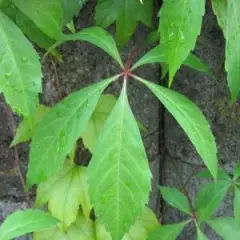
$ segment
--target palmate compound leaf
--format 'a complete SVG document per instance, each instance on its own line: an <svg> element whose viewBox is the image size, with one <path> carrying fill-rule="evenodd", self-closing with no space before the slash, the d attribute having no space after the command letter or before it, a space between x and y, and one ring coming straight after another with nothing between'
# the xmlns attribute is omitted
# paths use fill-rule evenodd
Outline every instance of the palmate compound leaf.
<svg viewBox="0 0 240 240"><path fill-rule="evenodd" d="M159 226L159 223L155 215L150 208L145 207L143 214L139 217L131 228L129 232L121 239L124 240L146 240L150 232L152 231ZM96 230L96 240L112 240L110 233L107 232L103 224L102 226L97 220L95 224Z"/></svg>
<svg viewBox="0 0 240 240"><path fill-rule="evenodd" d="M150 233L148 238L146 239L149 240L155 240L159 239L164 240L176 240L179 235L185 226L188 222L183 222L181 223L165 225L161 226L154 230Z"/></svg>
<svg viewBox="0 0 240 240"><path fill-rule="evenodd" d="M1 226L0 229L0 240L10 240L14 238L28 233L47 230L56 225L57 225L58 221L58 220L43 211L37 210L28 209L23 211L18 211L14 213L9 216L8 217Z"/></svg>
<svg viewBox="0 0 240 240"><path fill-rule="evenodd" d="M149 169L147 158L140 134L138 126L129 105L126 93L126 83L125 81L121 95L106 123L98 139L94 152L93 157L88 168L90 198L100 222L105 225L107 229L111 234L113 240L121 240L124 235L130 228L138 217L142 214L144 207L148 200L149 193L151 186L151 173Z"/></svg>
<svg viewBox="0 0 240 240"><path fill-rule="evenodd" d="M60 225L52 228L51 229L47 231L39 232L34 233L33 238L33 240L99 240L95 238L95 230L93 221L90 219L86 219L83 215L79 215L74 223L69 227L67 229Z"/></svg>
<svg viewBox="0 0 240 240"><path fill-rule="evenodd" d="M0 10L0 88L3 93L5 98L7 102L12 108L16 112L23 116L30 116L34 112L38 102L38 93L42 92L41 81L42 75L39 57L30 42L26 38L18 27L4 14Z"/></svg>
<svg viewBox="0 0 240 240"><path fill-rule="evenodd" d="M164 54L163 48L162 46L158 46L154 48L153 48L140 59L136 62L132 68L132 70L136 69L136 68L146 64L159 63L166 63L166 58ZM197 70L201 72L204 72L212 76L212 74L210 70L207 65L202 62L199 58L191 53L190 53L186 59L183 63L185 65L193 69Z"/></svg>
<svg viewBox="0 0 240 240"><path fill-rule="evenodd" d="M59 171L62 167L67 154L71 151L76 141L80 136L92 114L102 92L110 83L118 78L118 75L109 79L105 80L73 93L55 106L52 109L44 118L37 129L32 140L30 155L30 160L27 177L27 183L28 187L42 182Z"/></svg>
<svg viewBox="0 0 240 240"><path fill-rule="evenodd" d="M236 100L239 93L240 87L240 47L239 43L240 39L240 32L239 28L240 24L240 1L236 0L228 0L227 20L226 25L225 35L226 41L226 48L225 57L226 59L225 64L225 68L227 72L228 85L230 89L232 101Z"/></svg>
<svg viewBox="0 0 240 240"><path fill-rule="evenodd" d="M103 29L99 27L88 27L90 28L86 28L75 34L70 35L66 35L64 36L65 40L62 41L74 41L78 40L82 41L86 41L102 49L118 62L121 67L123 67L123 64L118 50L115 42L113 38L108 32Z"/></svg>
<svg viewBox="0 0 240 240"><path fill-rule="evenodd" d="M164 187L160 187L160 191L162 196L165 201L173 207L179 209L179 210L188 214L191 215L191 210L188 203L187 197L181 192L177 189L176 188Z"/></svg>
<svg viewBox="0 0 240 240"><path fill-rule="evenodd" d="M50 110L50 108L46 106L39 104L36 110L32 116L25 118L21 121L17 129L16 134L11 144L11 147L17 145L17 144L25 142L29 140L33 137L35 129L39 124L43 118Z"/></svg>
<svg viewBox="0 0 240 240"><path fill-rule="evenodd" d="M186 133L193 144L214 178L218 177L217 176L217 150L215 140L208 123L201 111L196 105L184 96L170 89L154 84L139 77L134 76L134 78L145 84L157 97L168 110L174 117Z"/></svg>
<svg viewBox="0 0 240 240"><path fill-rule="evenodd" d="M63 33L62 34L63 16L64 14L62 1L58 0L50 0L52 1L46 0L11 0L16 6L19 9L30 19L31 19L40 30L48 36L53 39L58 40L62 39Z"/></svg>
<svg viewBox="0 0 240 240"><path fill-rule="evenodd" d="M72 163L67 162L63 169L58 173L54 176L50 178L45 182L41 183L38 187L37 192L36 206L41 207L47 203L48 205L48 209L54 217L60 220L66 227L70 226L76 219L79 211L79 207L81 204L81 208L86 219L89 218L92 207L90 203L88 192L87 175L87 169L84 167L76 166Z"/></svg>
<svg viewBox="0 0 240 240"><path fill-rule="evenodd" d="M95 17L97 25L105 28L109 26L116 21L116 36L118 44L122 46L126 43L134 32L139 21L143 22L146 26L150 27L152 26L153 0L145 0L143 5L137 0L123 0L119 1L113 0L99 0L96 9L96 13Z"/></svg>
<svg viewBox="0 0 240 240"><path fill-rule="evenodd" d="M212 182L204 186L198 193L195 200L195 204L196 212L198 219L199 222L206 220L208 220L215 212L220 206L226 194L228 189L231 185L230 181L224 180L220 180L216 182Z"/></svg>
<svg viewBox="0 0 240 240"><path fill-rule="evenodd" d="M169 66L169 85L171 85L173 79L175 74L189 54L191 50L195 47L196 41L201 29L202 19L205 9L205 0L165 0L159 14L161 18L159 28L161 39L161 43L163 46L164 54L166 57L167 62Z"/></svg>
<svg viewBox="0 0 240 240"><path fill-rule="evenodd" d="M207 221L207 222L214 230L217 233L225 240L235 240L240 239L240 229L236 222L234 218L226 217L227 218L221 217L223 218L218 218L211 220Z"/></svg>

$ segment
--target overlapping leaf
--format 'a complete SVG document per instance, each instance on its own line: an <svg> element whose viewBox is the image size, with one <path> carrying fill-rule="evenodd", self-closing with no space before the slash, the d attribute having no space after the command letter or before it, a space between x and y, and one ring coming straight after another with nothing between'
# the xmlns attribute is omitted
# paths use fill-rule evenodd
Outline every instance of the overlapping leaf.
<svg viewBox="0 0 240 240"><path fill-rule="evenodd" d="M50 108L43 105L39 104L36 110L36 111L31 117L25 118L22 121L19 125L17 129L16 134L13 141L12 140L11 146L17 145L17 144L28 141L29 140L33 137L34 132L37 126L41 121L44 116L50 111Z"/></svg>
<svg viewBox="0 0 240 240"><path fill-rule="evenodd" d="M240 229L240 207L239 209L240 203L240 191L239 187L235 186L234 191L234 203L233 201L234 209L234 216L236 220L237 224L239 227Z"/></svg>
<svg viewBox="0 0 240 240"><path fill-rule="evenodd" d="M150 232L159 226L158 220L156 218L155 214L150 209L146 207L144 210L143 214L136 220L135 224L131 227L130 231L126 234L125 235L122 240L134 240L132 239L141 240L146 240ZM112 240L111 236L106 230L104 226L104 225L99 224L98 220L95 225L96 227L96 240Z"/></svg>
<svg viewBox="0 0 240 240"><path fill-rule="evenodd" d="M27 177L27 181L28 187L38 183L42 182L59 171L62 167L67 154L71 151L76 141L84 130L92 114L102 92L107 85L119 76L115 76L115 77L108 79L96 84L94 84L70 95L61 102L56 105L44 118L37 129L32 140L30 155L30 160Z"/></svg>
<svg viewBox="0 0 240 240"><path fill-rule="evenodd" d="M86 219L88 219L92 208L89 198L88 191L87 176L87 172L86 168L73 166L70 164L65 166L63 170L45 182L39 185L37 192L37 196L36 205L39 207L48 202L48 208L52 215L63 222L67 226L71 225L76 219L78 214L80 204Z"/></svg>
<svg viewBox="0 0 240 240"><path fill-rule="evenodd" d="M56 225L57 225L58 221L54 218L48 214L44 212L38 210L34 210L28 209L29 210L14 212L16 213L11 214L0 227L0 240L10 240L14 238L25 234L28 233L47 230L48 229Z"/></svg>
<svg viewBox="0 0 240 240"><path fill-rule="evenodd" d="M46 0L12 0L12 1L28 18L32 20L37 27L44 33L48 36L53 39L58 40L62 39L62 32L63 18L64 12L62 2L59 0L50 0L52 1Z"/></svg>
<svg viewBox="0 0 240 240"><path fill-rule="evenodd" d="M227 181L221 180L221 181L209 183L200 190L196 197L195 201L195 205L198 218L199 221L208 220L215 212L220 206L225 196L230 185L229 181Z"/></svg>
<svg viewBox="0 0 240 240"><path fill-rule="evenodd" d="M96 9L96 13L95 17L96 21L96 24L104 28L108 27L110 25L116 21L116 35L119 45L124 45L129 39L134 32L138 22L139 21L143 22L146 25L150 27L152 26L152 22L153 2L152 0L145 0L143 4L138 0L123 0L119 1L113 0L99 0Z"/></svg>
<svg viewBox="0 0 240 240"><path fill-rule="evenodd" d="M142 213L145 205L147 202L150 189L151 180L151 176L146 155L139 131L137 123L129 106L126 94L126 86L125 83L120 97L104 127L98 139L91 162L89 166L89 189L90 195L96 214L99 218L100 223L104 224L111 235L113 240L121 240L125 233L128 232L131 226Z"/></svg>
<svg viewBox="0 0 240 240"><path fill-rule="evenodd" d="M163 44L164 55L166 56L167 62L169 66L169 71L170 79L169 84L170 86L175 74L189 54L190 52L195 46L196 41L201 29L202 19L205 9L205 0L165 0L162 7L160 11L160 24L159 29L161 37L161 44Z"/></svg>
<svg viewBox="0 0 240 240"><path fill-rule="evenodd" d="M240 88L240 47L239 43L240 39L240 32L239 28L240 24L240 1L236 0L228 0L227 20L225 33L226 43L226 48L225 57L226 59L225 64L225 68L227 72L228 85L230 89L231 93L232 101L235 101L238 95Z"/></svg>
<svg viewBox="0 0 240 240"><path fill-rule="evenodd" d="M217 176L217 150L215 141L212 133L210 129L207 121L198 107L192 102L184 96L170 89L162 87L158 85L154 84L135 76L135 78L146 85L157 97L174 117L180 125L184 130L193 144L214 178L218 177Z"/></svg>
<svg viewBox="0 0 240 240"><path fill-rule="evenodd" d="M83 240L96 240L95 236L95 232L94 225L91 219L88 219L88 220L81 215L79 215L76 221L68 228L64 230L60 228L62 227L57 226L47 231L39 232L34 233L33 239L36 240L78 240L76 239ZM106 240L104 239L98 239L101 240Z"/></svg>
<svg viewBox="0 0 240 240"><path fill-rule="evenodd" d="M204 234L200 229L201 228L197 228L197 240L207 240L207 238Z"/></svg>
<svg viewBox="0 0 240 240"><path fill-rule="evenodd" d="M20 30L6 15L0 12L0 88L3 93L6 100L11 106L13 110L24 116L28 116L32 115L35 110L36 106L38 102L38 93L40 93L42 89L41 86L41 79L42 75L40 66L39 57L30 42L26 38Z"/></svg>
<svg viewBox="0 0 240 240"><path fill-rule="evenodd" d="M97 139L104 126L105 123L108 117L117 101L116 97L112 95L108 94L106 94L101 96L93 113L84 132L82 133L82 137L85 148L86 146L92 153L96 143Z"/></svg>
<svg viewBox="0 0 240 240"><path fill-rule="evenodd" d="M158 239L165 240L176 240L179 235L183 229L187 222L182 222L184 223L173 224L161 226L156 229L149 234L148 240L154 240Z"/></svg>
<svg viewBox="0 0 240 240"><path fill-rule="evenodd" d="M157 46L144 55L144 56L135 63L132 69L134 69L141 66L146 64L157 63L166 63L166 58L164 54L163 47L161 46ZM186 59L183 63L185 65L193 69L198 70L198 71L207 73L212 76L212 74L207 65L206 65L196 56L190 53Z"/></svg>

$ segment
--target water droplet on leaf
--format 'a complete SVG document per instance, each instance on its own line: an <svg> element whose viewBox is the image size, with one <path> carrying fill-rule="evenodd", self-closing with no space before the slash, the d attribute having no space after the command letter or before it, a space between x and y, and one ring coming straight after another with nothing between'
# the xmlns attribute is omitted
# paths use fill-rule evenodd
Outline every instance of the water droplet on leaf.
<svg viewBox="0 0 240 240"><path fill-rule="evenodd" d="M26 62L27 61L27 57L23 56L21 59L22 62Z"/></svg>

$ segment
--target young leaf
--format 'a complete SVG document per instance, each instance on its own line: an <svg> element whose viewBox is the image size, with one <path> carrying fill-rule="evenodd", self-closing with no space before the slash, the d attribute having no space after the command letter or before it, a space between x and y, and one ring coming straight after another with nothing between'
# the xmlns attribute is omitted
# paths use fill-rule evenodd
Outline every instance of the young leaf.
<svg viewBox="0 0 240 240"><path fill-rule="evenodd" d="M200 229L201 228L197 228L197 240L208 240L206 236L204 234Z"/></svg>
<svg viewBox="0 0 240 240"><path fill-rule="evenodd" d="M234 216L238 226L240 227L240 206L239 208L240 204L240 190L236 185L234 188L234 203L233 201L234 209Z"/></svg>
<svg viewBox="0 0 240 240"><path fill-rule="evenodd" d="M57 225L58 221L47 213L37 210L27 209L29 210L15 212L9 216L8 217L1 226L0 229L0 240L9 240L22 235L33 232L42 231L50 228L56 225Z"/></svg>
<svg viewBox="0 0 240 240"><path fill-rule="evenodd" d="M198 218L199 221L208 220L215 212L218 209L222 202L225 196L230 185L229 181L225 181L221 180L222 181L212 182L204 186L198 193L195 200L195 206Z"/></svg>
<svg viewBox="0 0 240 240"><path fill-rule="evenodd" d="M228 10L227 0L212 0L212 5L215 16L216 15L218 22L219 25L223 31L224 35L226 30L227 14L227 8Z"/></svg>
<svg viewBox="0 0 240 240"><path fill-rule="evenodd" d="M223 239L228 240L233 240L240 239L240 231L239 227L236 222L234 218L230 218L217 218L216 219L207 221L207 222Z"/></svg>
<svg viewBox="0 0 240 240"><path fill-rule="evenodd" d="M146 64L157 63L166 63L166 59L162 46L157 46L151 50L146 54L139 60L134 65L132 68L132 70L136 68ZM190 53L186 59L183 63L185 65L193 69L197 70L201 72L204 72L212 76L213 76L207 65L206 65L196 56L191 53Z"/></svg>
<svg viewBox="0 0 240 240"><path fill-rule="evenodd" d="M27 177L27 183L28 187L44 181L49 177L55 174L60 170L67 155L72 149L76 141L81 135L87 124L102 92L107 85L118 78L117 76L111 78L90 86L74 93L70 95L62 101L52 108L52 110L44 117L36 131L32 141L30 155L30 160Z"/></svg>
<svg viewBox="0 0 240 240"><path fill-rule="evenodd" d="M139 217L131 228L129 232L124 236L122 240L134 240L132 239L141 240L146 240L149 233L150 232L154 229L159 226L158 220L157 219L155 215L152 211L152 210L146 207L145 208L143 214ZM111 235L107 232L105 227L97 221L95 225L96 229L96 240L112 240Z"/></svg>
<svg viewBox="0 0 240 240"><path fill-rule="evenodd" d="M160 191L164 200L169 203L172 207L179 209L179 210L188 214L191 215L191 210L189 206L187 198L183 193L178 190L174 188L164 187L160 187Z"/></svg>
<svg viewBox="0 0 240 240"><path fill-rule="evenodd" d="M106 121L113 108L117 101L116 97L112 95L108 94L106 94L101 96L93 113L84 132L82 133L82 137L85 148L86 146L92 153L96 143L97 139L100 133L103 128Z"/></svg>
<svg viewBox="0 0 240 240"><path fill-rule="evenodd" d="M39 104L37 108L35 113L29 118L24 118L17 128L16 134L11 144L11 147L23 142L25 142L29 140L33 137L34 133L35 130L37 126L41 121L46 114L50 111L50 108L46 106Z"/></svg>
<svg viewBox="0 0 240 240"><path fill-rule="evenodd" d="M36 240L87 240L95 240L95 232L94 225L91 219L87 219L83 216L79 215L76 221L68 228L64 230L57 226L47 231L39 232L35 232L34 235L33 239Z"/></svg>
<svg viewBox="0 0 240 240"><path fill-rule="evenodd" d="M112 36L106 31L98 27L89 27L91 28L86 28L79 32L75 34L71 35L65 35L65 41L70 41L70 40L74 41L77 40L86 41L91 43L102 49L110 55L114 59L119 63L122 68L123 64L120 56L115 42Z"/></svg>
<svg viewBox="0 0 240 240"><path fill-rule="evenodd" d="M63 4L64 13L63 16L63 25L65 25L69 23L72 19L74 17L87 1L88 0L72 0L70 3L69 0L62 0Z"/></svg>
<svg viewBox="0 0 240 240"><path fill-rule="evenodd" d="M217 151L216 144L208 123L199 108L192 102L184 96L170 89L151 83L136 76L133 77L146 85L157 97L174 117L180 125L184 130L200 155L214 178L218 177L217 176Z"/></svg>
<svg viewBox="0 0 240 240"><path fill-rule="evenodd" d="M62 39L63 33L62 35L63 13L63 8L62 1L58 0L50 0L52 1L46 0L12 0L12 1L28 18L32 20L39 29L48 36L53 39L58 40Z"/></svg>
<svg viewBox="0 0 240 240"><path fill-rule="evenodd" d="M76 220L79 210L79 205L81 205L84 214L87 220L88 219L92 208L89 198L88 191L87 177L86 168L82 167L70 166L66 166L64 169L54 176L50 178L45 182L40 184L37 191L37 195L36 206L41 207L43 204L48 203L48 208L52 215L58 219L67 226L69 226Z"/></svg>
<svg viewBox="0 0 240 240"><path fill-rule="evenodd" d="M159 14L161 19L159 29L161 37L161 44L163 44L164 54L166 56L167 62L169 66L169 75L170 73L169 85L171 85L175 74L189 54L190 52L195 46L196 41L201 29L202 19L205 9L205 0L181 0L175 1L169 0L165 0Z"/></svg>
<svg viewBox="0 0 240 240"><path fill-rule="evenodd" d="M39 57L31 44L25 37L17 26L4 14L0 11L0 88L3 92L6 100L16 112L23 116L30 116L35 110L36 106L38 102L38 93L40 93L42 89L41 86L41 80L42 76L40 64Z"/></svg>
<svg viewBox="0 0 240 240"><path fill-rule="evenodd" d="M89 192L95 212L99 219L100 223L104 224L111 235L113 240L120 240L139 216L141 215L147 202L151 184L151 176L145 151L141 138L137 123L130 108L126 94L126 83L125 81L121 95L118 101L108 119L98 139L94 152L93 157L88 168L89 172Z"/></svg>
<svg viewBox="0 0 240 240"><path fill-rule="evenodd" d="M154 240L158 239L165 240L176 240L179 235L185 226L188 222L182 222L182 223L166 225L161 226L151 232L148 238L148 240Z"/></svg>
<svg viewBox="0 0 240 240"><path fill-rule="evenodd" d="M96 9L96 13L95 17L96 21L96 24L104 28L108 27L111 24L116 21L116 37L120 46L123 46L129 39L134 32L138 22L139 21L143 22L146 26L152 27L153 0L145 0L143 5L137 0L123 0L119 1L111 0L99 0Z"/></svg>
<svg viewBox="0 0 240 240"><path fill-rule="evenodd" d="M226 36L226 51L225 56L226 59L225 64L225 68L227 72L228 85L230 89L232 101L235 101L238 95L240 88L240 83L239 79L240 77L240 47L239 43L240 39L240 33L239 29L240 21L240 1L236 0L228 0L227 20L225 38Z"/></svg>

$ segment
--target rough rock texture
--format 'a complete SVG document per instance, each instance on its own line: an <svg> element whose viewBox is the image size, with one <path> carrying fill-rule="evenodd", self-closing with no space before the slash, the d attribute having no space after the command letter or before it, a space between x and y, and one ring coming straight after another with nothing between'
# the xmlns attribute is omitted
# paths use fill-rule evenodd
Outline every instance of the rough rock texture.
<svg viewBox="0 0 240 240"><path fill-rule="evenodd" d="M218 147L220 164L231 172L235 164L240 158L239 138L240 134L240 112L239 103L229 106L229 92L227 87L223 64L224 58L224 40L215 18L209 6L204 20L203 29L196 48L196 54L206 61L216 76L216 80L212 79L205 75L183 67L178 73L174 83L173 88L187 96L201 108L209 121L217 141ZM184 132L169 113L163 110L156 99L145 87L134 81L129 81L129 100L136 117L140 121L148 128L148 133L142 133L153 173L153 192L150 199L150 205L159 215L162 210L164 214L162 218L164 223L172 223L187 218L177 211L164 205L160 206L158 191L156 187L159 181L159 172L161 172L161 184L180 188L191 174L202 162ZM41 101L51 106L57 101L58 93L54 86L54 82L58 76L60 84L60 91L67 94L119 72L120 70L116 63L106 54L101 50L87 43L71 42L63 45L60 50L64 58L64 63L56 66L57 76L50 57L45 61L43 69L44 75L44 94ZM0 222L10 213L17 209L27 207L22 187L14 169L15 154L13 149L8 148L12 138L8 122L9 119L3 103L0 99L0 218ZM127 46L123 51L122 57L125 61L135 47L141 46L143 41L147 35L147 29L141 26ZM89 2L76 20L77 30L93 24L93 11L94 3ZM159 69L158 65L149 65L136 71L139 75L154 82L160 83ZM28 155L28 144L22 144L18 148L22 171L25 172ZM188 186L189 195L193 198L198 190L198 188L207 182L193 177ZM227 197L217 215L232 216L231 197ZM179 239L189 240L196 239L194 228L190 226L184 232ZM107 91L118 95L121 89L121 80L107 89ZM206 226L206 232L210 240L220 239ZM139 56L148 50L144 49Z"/></svg>

